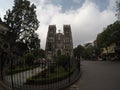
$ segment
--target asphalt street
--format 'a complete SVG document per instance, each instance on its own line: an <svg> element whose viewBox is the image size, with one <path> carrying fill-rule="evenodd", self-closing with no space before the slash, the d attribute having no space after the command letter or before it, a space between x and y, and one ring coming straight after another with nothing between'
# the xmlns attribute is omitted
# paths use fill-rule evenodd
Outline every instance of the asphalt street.
<svg viewBox="0 0 120 90"><path fill-rule="evenodd" d="M64 90L120 90L120 62L116 62L104 61L81 61L81 78L75 83L71 86ZM4 88L0 87L0 90L5 90Z"/></svg>
<svg viewBox="0 0 120 90"><path fill-rule="evenodd" d="M70 87L64 90L120 90L120 62L116 62L104 61L82 61L81 64L82 75L80 79L74 84Z"/></svg>

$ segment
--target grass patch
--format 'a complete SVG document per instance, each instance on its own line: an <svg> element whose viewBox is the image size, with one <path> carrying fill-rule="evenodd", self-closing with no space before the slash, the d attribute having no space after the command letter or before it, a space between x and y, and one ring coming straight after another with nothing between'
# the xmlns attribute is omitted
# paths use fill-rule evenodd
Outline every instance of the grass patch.
<svg viewBox="0 0 120 90"><path fill-rule="evenodd" d="M27 79L26 84L41 84L42 85L54 83L62 80L67 78L68 77L72 74L74 70L72 68L71 70L66 72L67 71L63 71L65 70L61 67L57 68L56 68L54 73L51 73L47 70L44 71L39 73L38 74ZM43 76L42 74L45 73L47 74Z"/></svg>

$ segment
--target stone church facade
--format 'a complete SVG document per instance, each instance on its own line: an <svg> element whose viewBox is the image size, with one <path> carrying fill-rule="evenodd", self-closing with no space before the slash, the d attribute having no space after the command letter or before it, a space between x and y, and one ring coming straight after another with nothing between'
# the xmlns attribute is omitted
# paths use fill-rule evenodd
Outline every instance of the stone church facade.
<svg viewBox="0 0 120 90"><path fill-rule="evenodd" d="M45 52L46 54L46 59L51 60L53 60L51 59L55 56L63 55L67 55L72 57L73 55L73 45L72 36L71 29L70 25L63 25L63 33L60 32L60 29L58 34L57 32L56 34L56 25L49 25L48 30L46 44Z"/></svg>

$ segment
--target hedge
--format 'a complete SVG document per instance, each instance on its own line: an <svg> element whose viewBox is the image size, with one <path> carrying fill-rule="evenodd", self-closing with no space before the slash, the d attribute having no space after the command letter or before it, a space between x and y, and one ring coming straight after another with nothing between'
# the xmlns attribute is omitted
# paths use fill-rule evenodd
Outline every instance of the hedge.
<svg viewBox="0 0 120 90"><path fill-rule="evenodd" d="M41 74L44 72L41 72L38 74L27 79L26 84L38 84L42 85L54 83L65 79L69 77L73 72L75 70L71 69L73 70L70 70L70 72L65 72L50 74L50 72L48 77L41 77Z"/></svg>

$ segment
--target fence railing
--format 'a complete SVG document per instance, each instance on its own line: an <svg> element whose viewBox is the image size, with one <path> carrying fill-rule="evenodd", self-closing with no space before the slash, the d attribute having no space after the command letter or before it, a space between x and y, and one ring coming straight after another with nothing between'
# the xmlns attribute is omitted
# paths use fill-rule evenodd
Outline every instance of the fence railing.
<svg viewBox="0 0 120 90"><path fill-rule="evenodd" d="M28 65L24 63L20 63L20 61L11 60L11 61L6 63L4 66L3 73L4 74L3 81L5 84L5 85L9 87L13 90L61 90L61 89L66 87L70 85L75 82L75 81L79 79L80 75L80 61L75 59L72 59L69 64L66 64L66 66L59 66L58 64L51 62L45 62L35 63Z"/></svg>

